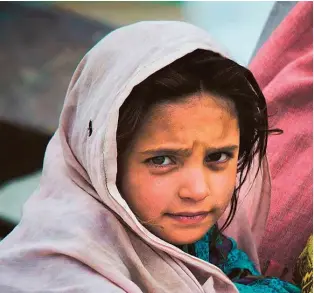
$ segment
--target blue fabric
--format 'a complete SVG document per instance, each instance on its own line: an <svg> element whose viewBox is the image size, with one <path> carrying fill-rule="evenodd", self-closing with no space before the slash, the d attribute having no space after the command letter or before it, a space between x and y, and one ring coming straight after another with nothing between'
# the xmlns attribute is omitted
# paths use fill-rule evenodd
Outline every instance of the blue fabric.
<svg viewBox="0 0 314 293"><path fill-rule="evenodd" d="M257 270L253 262L249 258L245 252L237 248L236 242L231 238L225 236L220 233L213 234L218 231L217 226L214 226L207 234L194 245L195 253L196 257L214 264L220 268L234 283L240 293L284 293L300 293L301 289L294 285L276 278L262 276Z"/></svg>

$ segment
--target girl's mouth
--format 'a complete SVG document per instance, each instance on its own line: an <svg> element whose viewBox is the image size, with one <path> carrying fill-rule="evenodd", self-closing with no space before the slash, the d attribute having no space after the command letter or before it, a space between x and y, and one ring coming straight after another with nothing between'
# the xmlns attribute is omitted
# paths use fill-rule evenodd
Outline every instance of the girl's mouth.
<svg viewBox="0 0 314 293"><path fill-rule="evenodd" d="M209 216L209 212L199 212L197 213L179 213L171 214L169 213L165 215L176 221L183 224L196 224L200 223Z"/></svg>

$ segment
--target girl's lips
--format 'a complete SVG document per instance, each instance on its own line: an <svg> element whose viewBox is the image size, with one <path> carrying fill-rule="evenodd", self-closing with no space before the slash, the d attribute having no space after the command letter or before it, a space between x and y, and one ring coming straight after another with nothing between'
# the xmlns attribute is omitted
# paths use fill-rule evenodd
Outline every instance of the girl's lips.
<svg viewBox="0 0 314 293"><path fill-rule="evenodd" d="M203 221L209 214L208 212L203 212L201 213L191 213L173 214L166 214L167 216L176 221L183 224L197 224Z"/></svg>

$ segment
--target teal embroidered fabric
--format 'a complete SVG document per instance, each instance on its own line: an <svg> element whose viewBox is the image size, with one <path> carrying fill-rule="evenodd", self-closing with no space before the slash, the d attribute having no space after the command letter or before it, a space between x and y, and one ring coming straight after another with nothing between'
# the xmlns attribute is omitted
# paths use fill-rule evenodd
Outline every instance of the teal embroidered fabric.
<svg viewBox="0 0 314 293"><path fill-rule="evenodd" d="M300 293L301 289L294 285L276 278L263 276L257 271L253 262L249 258L245 252L237 248L236 242L231 238L225 236L219 232L217 226L214 226L205 236L193 245L193 248L186 248L190 254L192 250L196 257L209 262L219 267L234 283L240 293Z"/></svg>

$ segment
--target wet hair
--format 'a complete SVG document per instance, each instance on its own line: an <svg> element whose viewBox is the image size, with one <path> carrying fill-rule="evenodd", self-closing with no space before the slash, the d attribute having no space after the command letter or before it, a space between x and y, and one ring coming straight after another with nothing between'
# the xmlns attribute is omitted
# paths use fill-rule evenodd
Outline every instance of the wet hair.
<svg viewBox="0 0 314 293"><path fill-rule="evenodd" d="M119 171L119 166L123 156L130 147L131 143L150 110L155 106L164 103L171 103L180 102L190 95L198 93L207 93L225 100L229 105L233 105L237 116L240 133L240 145L237 169L239 176L239 181L231 198L230 211L225 223L220 230L222 231L229 226L236 212L239 190L245 181L252 166L253 159L257 154L259 162L259 169L266 151L268 137L269 133L280 133L280 129L269 129L267 109L265 98L252 73L246 68L229 59L224 57L217 53L210 51L198 49L188 54L156 72L135 87L120 109L117 131L118 170L117 181L118 189L120 184Z"/></svg>

